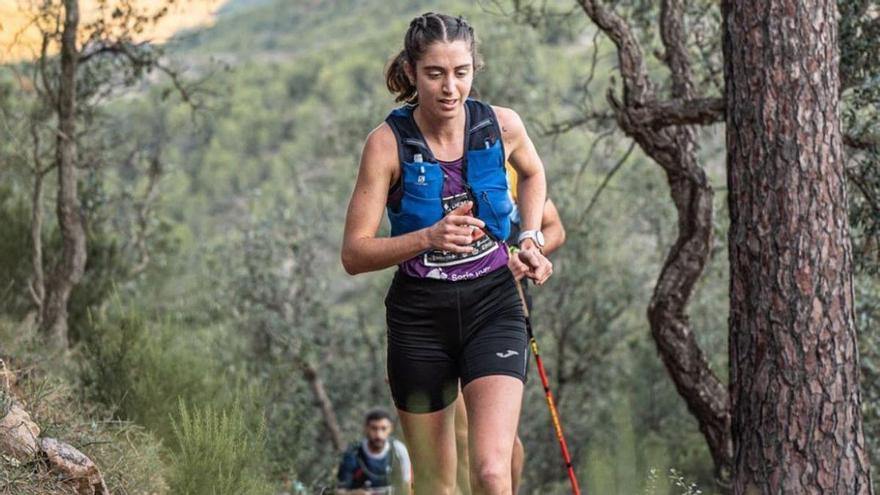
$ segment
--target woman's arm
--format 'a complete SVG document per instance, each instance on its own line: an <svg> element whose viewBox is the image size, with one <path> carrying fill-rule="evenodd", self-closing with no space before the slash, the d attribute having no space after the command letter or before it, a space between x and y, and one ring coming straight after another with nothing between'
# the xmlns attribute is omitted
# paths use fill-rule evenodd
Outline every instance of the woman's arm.
<svg viewBox="0 0 880 495"><path fill-rule="evenodd" d="M541 230L541 223L546 195L546 182L543 165L519 115L511 109L500 107L493 107L502 129L502 137L508 155L507 159L516 171L518 178L517 193L521 230Z"/></svg>
<svg viewBox="0 0 880 495"><path fill-rule="evenodd" d="M502 107L493 107L500 124L504 145L508 155L507 159L517 172L519 178L517 192L521 230L540 230L546 196L546 183L543 165L519 115L513 110ZM552 273L552 265L532 239L526 239L520 246L521 250L518 254L521 261L531 268L525 275L539 285L545 282Z"/></svg>
<svg viewBox="0 0 880 495"><path fill-rule="evenodd" d="M364 146L358 176L347 211L341 256L343 266L350 275L383 269L400 263L432 248L461 253L471 252L471 225L482 228L485 224L477 218L465 215L472 205L469 201L430 227L395 237L377 238L376 234L381 221L391 184L399 170L396 140L389 126L385 122L370 133Z"/></svg>
<svg viewBox="0 0 880 495"><path fill-rule="evenodd" d="M566 233L557 208L551 199L548 197L544 207L541 225L541 229L545 239L544 254L549 255L563 245L566 239Z"/></svg>

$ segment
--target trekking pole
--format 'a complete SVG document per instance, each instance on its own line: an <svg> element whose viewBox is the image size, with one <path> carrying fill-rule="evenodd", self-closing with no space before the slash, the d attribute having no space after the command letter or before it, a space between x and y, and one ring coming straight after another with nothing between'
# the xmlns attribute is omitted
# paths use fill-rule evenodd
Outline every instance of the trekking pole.
<svg viewBox="0 0 880 495"><path fill-rule="evenodd" d="M549 382L539 352L538 346L532 330L528 308L522 286L520 281L516 279L516 285L523 308L530 347L533 353L544 391L555 433L559 442L562 455L568 474L572 489L573 495L581 495L581 493L564 436L561 423L552 393L549 387ZM586 489L583 493L586 495Z"/></svg>

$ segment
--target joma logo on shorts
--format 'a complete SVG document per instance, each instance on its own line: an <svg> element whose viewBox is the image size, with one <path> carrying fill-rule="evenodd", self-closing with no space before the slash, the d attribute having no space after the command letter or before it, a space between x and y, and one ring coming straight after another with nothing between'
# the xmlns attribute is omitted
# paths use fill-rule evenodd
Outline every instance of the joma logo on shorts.
<svg viewBox="0 0 880 495"><path fill-rule="evenodd" d="M495 354L501 358L508 358L512 356L520 354L517 352L519 351L511 350L507 350L507 351L503 353L499 352Z"/></svg>

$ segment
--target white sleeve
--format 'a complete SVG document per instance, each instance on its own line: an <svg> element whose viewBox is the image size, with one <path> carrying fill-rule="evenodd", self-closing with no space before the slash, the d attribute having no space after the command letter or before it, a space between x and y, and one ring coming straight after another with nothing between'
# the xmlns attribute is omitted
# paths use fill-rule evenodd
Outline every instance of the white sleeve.
<svg viewBox="0 0 880 495"><path fill-rule="evenodd" d="M396 450L397 457L400 461L400 466L402 474L403 482L410 483L412 474L411 463L406 446L401 441L394 440L393 446Z"/></svg>

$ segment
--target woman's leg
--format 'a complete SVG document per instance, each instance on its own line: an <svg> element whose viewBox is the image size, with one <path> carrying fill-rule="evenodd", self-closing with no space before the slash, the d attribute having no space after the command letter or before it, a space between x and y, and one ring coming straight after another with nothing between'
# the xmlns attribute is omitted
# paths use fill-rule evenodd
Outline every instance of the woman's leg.
<svg viewBox="0 0 880 495"><path fill-rule="evenodd" d="M470 484L470 475L468 451L468 424L466 408L463 395L460 394L456 400L455 405L455 430L457 455L456 484L456 495L471 495Z"/></svg>
<svg viewBox="0 0 880 495"><path fill-rule="evenodd" d="M517 495L519 488L524 465L524 447L518 435L516 435L515 440L512 457L512 494Z"/></svg>
<svg viewBox="0 0 880 495"><path fill-rule="evenodd" d="M512 454L519 416L524 382L514 377L503 375L492 375L474 379L463 388L469 424L469 458L471 474L471 490L476 495L510 495L512 491L511 468Z"/></svg>
<svg viewBox="0 0 880 495"><path fill-rule="evenodd" d="M471 495L470 484L470 476L468 450L468 426L467 415L463 395L459 395L455 403L455 427L457 458L456 479L456 495ZM516 495L520 485L524 463L524 448L518 434L515 438L512 454L512 467L511 471L512 485L512 493Z"/></svg>
<svg viewBox="0 0 880 495"><path fill-rule="evenodd" d="M456 453L454 423L454 415L455 407L454 403L439 411L428 413L414 414L398 409L398 413L413 467L413 495L454 495L456 474Z"/></svg>

